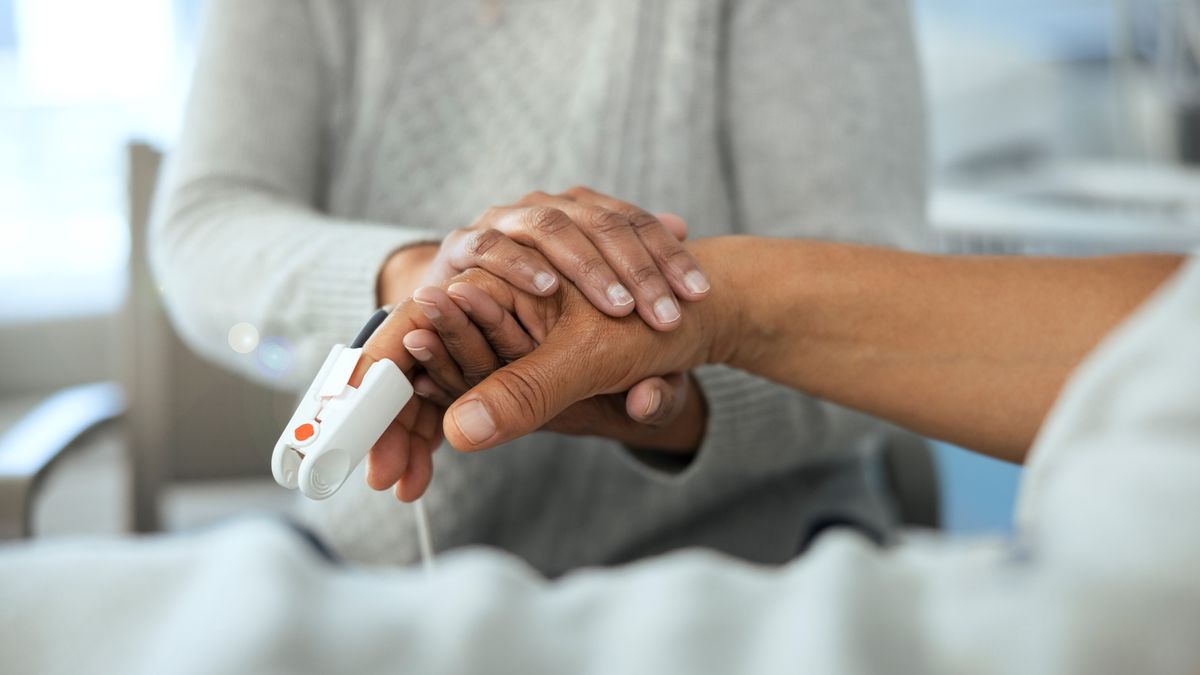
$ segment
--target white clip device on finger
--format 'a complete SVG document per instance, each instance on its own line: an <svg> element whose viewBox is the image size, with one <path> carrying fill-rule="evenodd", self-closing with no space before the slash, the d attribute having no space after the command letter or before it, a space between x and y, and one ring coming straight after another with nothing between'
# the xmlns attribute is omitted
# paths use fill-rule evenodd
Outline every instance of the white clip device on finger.
<svg viewBox="0 0 1200 675"><path fill-rule="evenodd" d="M314 499L326 499L337 491L413 395L413 387L393 361L385 359L370 365L359 387L349 386L349 380L361 357L362 349L338 344L334 346L275 446L272 458L272 473L278 484L289 489L299 489L305 496Z"/></svg>

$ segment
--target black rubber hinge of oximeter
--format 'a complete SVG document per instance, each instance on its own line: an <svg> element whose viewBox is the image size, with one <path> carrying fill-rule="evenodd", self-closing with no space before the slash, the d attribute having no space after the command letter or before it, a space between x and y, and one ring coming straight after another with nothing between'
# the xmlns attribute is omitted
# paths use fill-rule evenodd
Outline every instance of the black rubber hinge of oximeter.
<svg viewBox="0 0 1200 675"><path fill-rule="evenodd" d="M389 311L385 309L378 309L370 318L352 342L349 347L353 349L362 348L370 337L375 331L389 315Z"/></svg>

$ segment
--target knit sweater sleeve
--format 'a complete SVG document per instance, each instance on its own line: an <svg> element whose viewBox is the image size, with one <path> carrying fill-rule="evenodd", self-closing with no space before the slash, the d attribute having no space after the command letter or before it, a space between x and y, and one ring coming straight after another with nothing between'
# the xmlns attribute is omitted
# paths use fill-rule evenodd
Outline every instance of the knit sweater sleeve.
<svg viewBox="0 0 1200 675"><path fill-rule="evenodd" d="M170 315L183 338L202 355L251 377L285 388L301 384L331 344L349 339L376 304L377 274L384 261L396 250L419 241L438 240L437 234L417 228L333 218L320 211L330 170L332 93L329 51L307 2L266 0L249 3L232 0L210 2L180 142L171 155L151 234L151 257ZM238 354L228 345L229 328L244 321L256 327L262 338L273 337L287 350L291 367L261 368L253 356Z"/></svg>

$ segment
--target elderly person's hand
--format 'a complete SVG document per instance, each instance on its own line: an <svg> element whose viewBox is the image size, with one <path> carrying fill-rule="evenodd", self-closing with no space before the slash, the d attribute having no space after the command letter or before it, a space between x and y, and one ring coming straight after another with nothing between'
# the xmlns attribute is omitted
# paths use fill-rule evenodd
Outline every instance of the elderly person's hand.
<svg viewBox="0 0 1200 675"><path fill-rule="evenodd" d="M498 369L530 353L539 344L513 316L480 288L460 281L445 290L434 287L419 288L413 295L436 330L417 329L404 337L404 346L423 368L412 381L417 394L444 407ZM636 448L690 453L700 445L706 422L703 397L694 379L684 373L645 379L627 392L595 396L573 405L549 421L544 429L568 434L606 437ZM534 326L539 334L545 334L546 326Z"/></svg>
<svg viewBox="0 0 1200 675"><path fill-rule="evenodd" d="M440 284L463 270L479 267L536 296L550 296L559 287L560 275L571 281L598 310L616 318L636 311L650 327L664 331L674 330L682 313L679 300L699 301L709 292L709 282L692 256L680 242L687 230L680 219L660 219L633 205L579 186L556 196L535 191L512 205L489 209L471 226L451 232L440 245L432 244L404 249L390 259L379 276L379 298L382 305L397 304L410 295L415 286Z"/></svg>
<svg viewBox="0 0 1200 675"><path fill-rule="evenodd" d="M412 247L392 257L380 278L380 302L395 305L412 293L416 284L436 287L466 268L481 267L536 296L550 295L559 286L555 270L561 270L599 310L617 318L635 311L627 287L635 289L637 311L657 331L676 328L681 308L671 289L688 302L701 299L708 294L709 282L683 244L688 228L682 219L670 214L652 215L635 206L579 186L557 196L535 191L512 206L490 209L470 227L450 233L442 244ZM613 395L576 407L551 422L549 429L579 435L601 435L641 448L685 452L694 451L701 442L706 422L705 406L697 383L683 374L650 378L633 386L627 394ZM416 298L437 331L413 334L414 354L431 373L414 378L418 393L444 405L503 364L526 353L533 343L527 338L489 347L472 323L463 319L462 310L433 288Z"/></svg>
<svg viewBox="0 0 1200 675"><path fill-rule="evenodd" d="M538 343L531 353L499 369L457 399L446 412L441 431L460 451L485 449L538 429L578 402L600 395L622 392L641 379L720 362L914 430L1011 461L1022 461L1064 382L1083 358L1179 268L1181 256L1131 255L1089 259L1018 259L923 255L879 248L798 240L722 237L688 245L713 278L711 298L686 307L688 315L675 332L657 332L632 317L616 319L595 311L579 291L566 284L553 298L532 297L477 269L445 285L480 306L460 281L485 293ZM409 461L436 433L424 410L442 411L430 400L414 398L414 410L401 415L373 450L372 484L384 488L399 477L402 496L421 493L429 457ZM403 336L432 326L414 302L389 318L367 344L363 367L386 356L411 373L417 361L404 349Z"/></svg>
<svg viewBox="0 0 1200 675"><path fill-rule="evenodd" d="M447 439L459 450L482 450L541 428L576 403L599 395L623 393L645 378L687 371L696 365L720 361L738 322L721 320L722 316L736 314L736 303L710 301L687 306L686 313L704 314L681 322L678 330L667 333L656 331L635 317L613 318L596 310L580 290L567 282L552 297L541 297L519 290L489 272L476 268L460 274L442 287L469 300L486 296L504 313L497 322L518 321L538 345L532 353L498 369L452 405L442 426ZM396 493L403 500L415 499L426 489L431 473L430 422L442 409L431 399L414 398L371 451L368 483L378 490L397 484ZM364 345L364 357L352 381L357 381L373 361L391 358L404 372L412 374L419 363L405 348L404 337L416 330L435 328L420 304L414 298L401 304ZM705 248L703 243L693 246L693 250Z"/></svg>
<svg viewBox="0 0 1200 675"><path fill-rule="evenodd" d="M417 330L404 337L405 346L424 368L413 377L416 393L446 408L453 400L502 366L529 353L538 344L514 318L483 291L461 282L448 291L435 287L418 288L412 296L434 326L434 330ZM705 404L695 379L679 373L643 380L624 393L597 396L574 405L548 422L544 429L568 434L606 437L640 449L691 453L699 447L706 424ZM658 219L679 239L686 237L687 225L675 215L663 214Z"/></svg>

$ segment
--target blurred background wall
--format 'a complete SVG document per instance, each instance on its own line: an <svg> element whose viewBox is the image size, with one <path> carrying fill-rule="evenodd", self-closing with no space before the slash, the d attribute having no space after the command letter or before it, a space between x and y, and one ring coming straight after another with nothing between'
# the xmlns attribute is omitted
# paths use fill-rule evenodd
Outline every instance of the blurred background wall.
<svg viewBox="0 0 1200 675"><path fill-rule="evenodd" d="M1200 244L1200 186L1194 166L1200 159L1200 3L1195 0L918 0L914 5L929 104L934 192L929 202L941 249L967 253L1085 253L1124 250L1181 250ZM168 149L178 128L204 0L0 0L0 430L41 396L70 385L127 378L128 302L131 279L127 141L137 138ZM948 528L956 532L1007 529L1018 470L944 446L939 449ZM169 483L267 477L263 456L172 443L159 478ZM287 408L263 393L231 379L223 392L259 421L230 423L248 446L262 444ZM169 410L186 427L186 407L203 406L213 392L199 391Z"/></svg>

